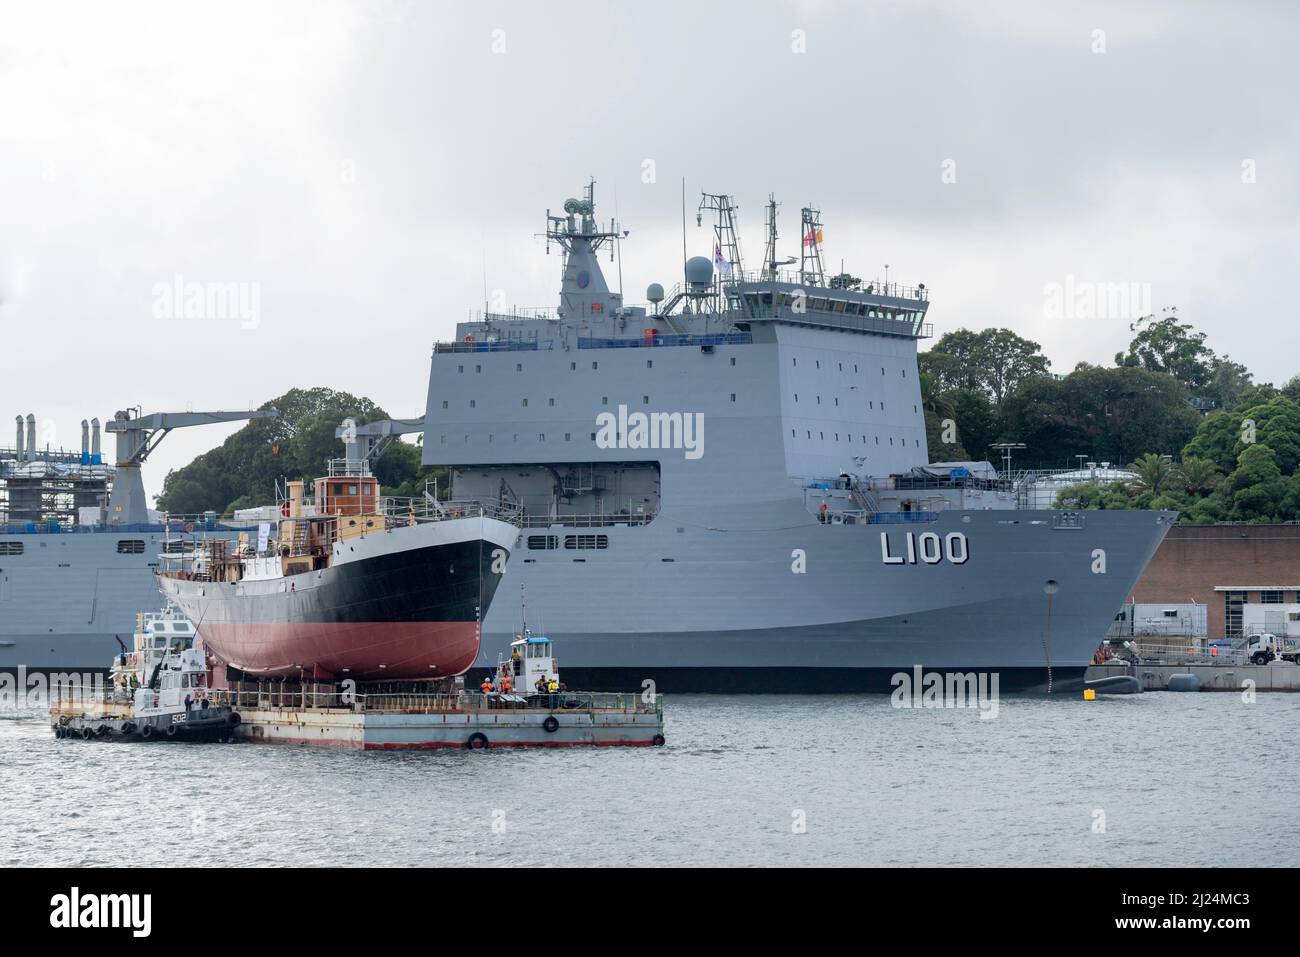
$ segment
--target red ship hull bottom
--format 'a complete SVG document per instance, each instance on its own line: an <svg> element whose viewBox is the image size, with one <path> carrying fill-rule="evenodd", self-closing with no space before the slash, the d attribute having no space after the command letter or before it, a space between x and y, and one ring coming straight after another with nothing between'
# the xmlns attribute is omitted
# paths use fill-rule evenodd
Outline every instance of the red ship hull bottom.
<svg viewBox="0 0 1300 957"><path fill-rule="evenodd" d="M303 622L281 623L199 623L198 632L208 649L222 661L251 675L307 677L323 680L351 678L357 680L436 678L461 674L471 666L479 651L480 625L473 620L449 622Z"/></svg>

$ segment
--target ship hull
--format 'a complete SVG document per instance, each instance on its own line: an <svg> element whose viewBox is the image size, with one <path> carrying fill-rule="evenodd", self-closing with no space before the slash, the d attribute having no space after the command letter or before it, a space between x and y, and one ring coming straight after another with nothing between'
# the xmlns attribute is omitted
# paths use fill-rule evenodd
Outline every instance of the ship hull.
<svg viewBox="0 0 1300 957"><path fill-rule="evenodd" d="M895 674L925 671L998 674L1000 690L1056 690L1077 684L1113 618L1175 518L1173 513L1138 511L1088 512L1072 521L1057 511L950 511L929 523L825 527L790 514L761 524L739 509L715 515L713 527L702 529L663 516L646 526L609 528L608 546L575 565L572 552L521 550L512 560L505 586L524 585L556 646L567 685L602 690L640 690L650 680L659 691L890 691ZM966 543L965 561L907 562L906 534L961 535ZM502 606L487 615L478 667L491 666L510 641L514 609ZM690 629L654 627L668 620L694 623Z"/></svg>
<svg viewBox="0 0 1300 957"><path fill-rule="evenodd" d="M161 590L184 610L211 651L229 665L251 675L357 679L361 680L431 678L460 674L470 666L479 650L479 618L491 605L517 531L501 521L474 518L413 525L339 543L329 568L286 577L225 583L191 581L161 574Z"/></svg>

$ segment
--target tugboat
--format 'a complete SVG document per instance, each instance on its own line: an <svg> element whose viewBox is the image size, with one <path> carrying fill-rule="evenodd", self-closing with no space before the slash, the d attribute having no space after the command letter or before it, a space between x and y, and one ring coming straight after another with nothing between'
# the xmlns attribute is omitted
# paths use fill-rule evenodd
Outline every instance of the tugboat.
<svg viewBox="0 0 1300 957"><path fill-rule="evenodd" d="M134 740L231 740L241 717L209 689L207 655L190 621L171 605L159 613L138 615L133 651L117 654L110 671L111 683L102 695L61 695L56 688L51 705L52 726L56 737L111 738Z"/></svg>

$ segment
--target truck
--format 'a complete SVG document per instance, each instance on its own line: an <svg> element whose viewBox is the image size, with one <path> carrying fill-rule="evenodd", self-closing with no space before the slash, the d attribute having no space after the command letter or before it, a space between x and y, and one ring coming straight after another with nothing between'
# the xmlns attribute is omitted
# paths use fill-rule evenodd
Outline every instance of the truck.
<svg viewBox="0 0 1300 957"><path fill-rule="evenodd" d="M1248 636L1243 649L1247 658L1255 665L1265 665L1274 660L1279 659L1300 665L1300 640L1275 635L1266 631Z"/></svg>

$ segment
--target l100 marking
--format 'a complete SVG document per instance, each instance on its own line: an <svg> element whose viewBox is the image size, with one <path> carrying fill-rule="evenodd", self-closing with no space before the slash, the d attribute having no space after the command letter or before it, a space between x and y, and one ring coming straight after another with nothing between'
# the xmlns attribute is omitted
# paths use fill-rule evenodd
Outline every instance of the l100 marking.
<svg viewBox="0 0 1300 957"><path fill-rule="evenodd" d="M936 564L944 560L956 565L965 564L969 557L968 543L964 533L952 532L941 538L937 533L927 532L918 535L910 531L905 533L905 554L892 554L889 533L881 531L880 536L883 564Z"/></svg>

